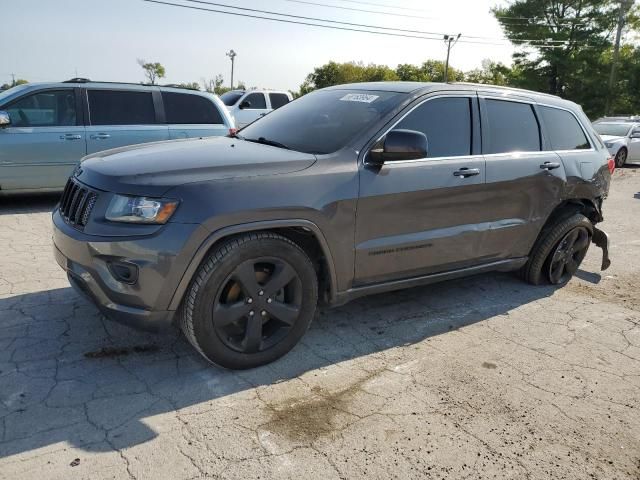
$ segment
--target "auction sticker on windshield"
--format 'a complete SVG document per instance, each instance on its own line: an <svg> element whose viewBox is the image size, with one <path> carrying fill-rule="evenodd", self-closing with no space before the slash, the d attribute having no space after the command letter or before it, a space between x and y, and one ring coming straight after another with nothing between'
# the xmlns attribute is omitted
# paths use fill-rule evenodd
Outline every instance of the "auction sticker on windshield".
<svg viewBox="0 0 640 480"><path fill-rule="evenodd" d="M362 94L347 94L339 99L342 101L360 102L367 103L371 103L380 97L376 95Z"/></svg>

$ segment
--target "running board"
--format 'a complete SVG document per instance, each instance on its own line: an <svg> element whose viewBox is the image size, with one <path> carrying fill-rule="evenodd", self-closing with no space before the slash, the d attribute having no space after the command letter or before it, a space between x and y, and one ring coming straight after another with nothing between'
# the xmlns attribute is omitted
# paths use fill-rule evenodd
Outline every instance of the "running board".
<svg viewBox="0 0 640 480"><path fill-rule="evenodd" d="M346 291L337 293L336 299L331 306L337 306L342 305L352 300L363 296L436 283L443 281L465 277L473 275L495 271L511 271L516 270L523 266L527 261L529 257L522 257L513 259L503 260L477 266L450 271L391 281L356 287L350 289Z"/></svg>

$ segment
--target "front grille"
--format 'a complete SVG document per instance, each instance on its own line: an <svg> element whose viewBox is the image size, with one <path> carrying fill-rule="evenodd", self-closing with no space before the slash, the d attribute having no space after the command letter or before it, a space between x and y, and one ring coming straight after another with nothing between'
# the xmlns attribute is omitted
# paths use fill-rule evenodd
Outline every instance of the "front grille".
<svg viewBox="0 0 640 480"><path fill-rule="evenodd" d="M82 230L87 223L98 197L98 193L90 189L76 180L72 177L68 181L63 192L59 206L59 210L61 215L67 223L78 229Z"/></svg>

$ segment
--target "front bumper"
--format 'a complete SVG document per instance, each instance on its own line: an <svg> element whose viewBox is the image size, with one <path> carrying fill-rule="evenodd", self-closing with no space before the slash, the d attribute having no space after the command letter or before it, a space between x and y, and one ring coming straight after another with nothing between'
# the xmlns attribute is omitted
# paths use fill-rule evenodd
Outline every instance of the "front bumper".
<svg viewBox="0 0 640 480"><path fill-rule="evenodd" d="M167 224L155 235L135 237L109 237L88 235L73 228L66 223L56 210L53 215L53 233L54 253L57 263L66 271L70 283L75 290L93 302L106 317L136 328L149 331L158 331L166 328L172 324L175 314L169 306L178 285L195 251L206 237L206 232L201 226L189 224ZM123 282L115 277L110 267L115 261L137 266L137 276L134 282Z"/></svg>

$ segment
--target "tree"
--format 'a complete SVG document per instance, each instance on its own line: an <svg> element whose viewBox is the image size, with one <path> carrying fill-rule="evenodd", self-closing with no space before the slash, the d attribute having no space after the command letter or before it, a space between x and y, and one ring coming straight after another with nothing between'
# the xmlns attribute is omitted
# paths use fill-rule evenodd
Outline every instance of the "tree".
<svg viewBox="0 0 640 480"><path fill-rule="evenodd" d="M300 94L305 94L316 89L323 88L338 84L398 80L396 73L389 66L371 64L366 65L361 62L357 63L356 62L338 63L332 61L322 66L315 68L313 72L308 75L301 87Z"/></svg>
<svg viewBox="0 0 640 480"><path fill-rule="evenodd" d="M158 62L147 62L143 59L138 59L137 62L143 69L149 84L154 85L156 84L156 80L165 77L165 68Z"/></svg>
<svg viewBox="0 0 640 480"><path fill-rule="evenodd" d="M405 64L398 65L395 71L396 75L399 80L406 81L431 82L441 82L444 76L445 65L443 61L437 60L428 60L420 66ZM449 66L447 77L447 81L464 81L464 73Z"/></svg>
<svg viewBox="0 0 640 480"><path fill-rule="evenodd" d="M483 84L502 85L500 86L509 85L513 78L514 72L511 68L501 63L495 62L489 59L482 60L482 67L464 73L464 81Z"/></svg>
<svg viewBox="0 0 640 480"><path fill-rule="evenodd" d="M494 8L493 12L507 36L517 47L514 57L514 68L518 74L511 77L511 81L518 86L561 96L582 104L587 114L600 115L605 110L603 104L610 67L613 32L617 24L619 9L619 0L513 0L505 8Z"/></svg>
<svg viewBox="0 0 640 480"><path fill-rule="evenodd" d="M178 84L179 87L193 90L200 90L200 84L197 82L192 82L188 83L182 83Z"/></svg>
<svg viewBox="0 0 640 480"><path fill-rule="evenodd" d="M12 81L11 85L7 83L1 85L0 87L0 91L5 90L6 90L15 86L26 84L28 83L28 81L24 79L19 79Z"/></svg>

